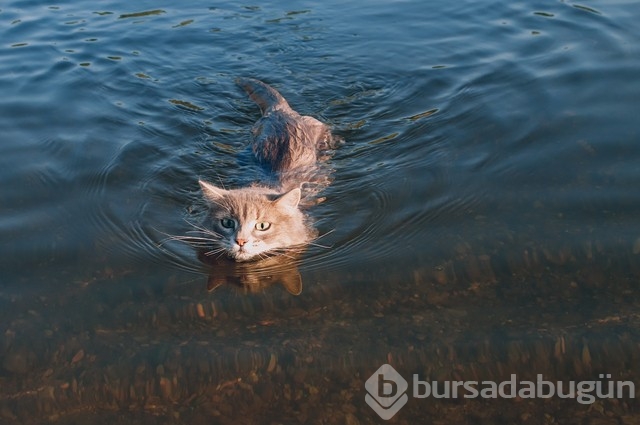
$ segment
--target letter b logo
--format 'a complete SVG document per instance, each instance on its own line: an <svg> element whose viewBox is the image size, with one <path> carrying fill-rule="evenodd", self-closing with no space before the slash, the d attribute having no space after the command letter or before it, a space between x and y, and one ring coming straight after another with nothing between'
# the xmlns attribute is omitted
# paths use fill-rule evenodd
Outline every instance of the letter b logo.
<svg viewBox="0 0 640 425"><path fill-rule="evenodd" d="M395 381L391 380L387 380L382 373L378 373L378 396L388 398L393 398L397 393L397 385Z"/></svg>
<svg viewBox="0 0 640 425"><path fill-rule="evenodd" d="M390 365L384 363L365 383L366 392L365 400L369 405L382 419L387 420L391 418L406 404L408 397L406 393L408 386L407 381Z"/></svg>

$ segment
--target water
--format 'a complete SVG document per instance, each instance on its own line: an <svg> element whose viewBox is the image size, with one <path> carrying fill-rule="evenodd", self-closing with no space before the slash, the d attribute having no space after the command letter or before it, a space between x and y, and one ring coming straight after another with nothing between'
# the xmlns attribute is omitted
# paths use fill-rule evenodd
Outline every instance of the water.
<svg viewBox="0 0 640 425"><path fill-rule="evenodd" d="M242 418L248 423L378 423L379 419L364 401L364 380L386 361L407 377L416 372L426 379L506 379L515 372L524 379L542 373L555 380L595 379L599 372L637 381L638 288L640 244L637 100L640 96L639 4L629 1L437 2L264 2L257 4L181 2L179 7L154 2L58 3L13 0L0 5L0 241L0 331L0 413L3 423L80 422L99 423L233 423ZM188 246L165 242L166 234L184 234L198 198L198 177L234 186L244 185L260 173L244 154L258 110L233 83L236 76L256 76L276 86L297 111L323 119L346 141L330 160L334 181L312 214L323 237L299 262L269 274L271 281L253 269L208 270ZM509 400L444 402L412 399L396 417L397 424L448 417L450 423L506 423L547 414L560 423L604 414L621 419L638 409L634 400L600 401L590 410L570 399L521 405ZM302 294L293 297L282 282L302 280Z"/></svg>

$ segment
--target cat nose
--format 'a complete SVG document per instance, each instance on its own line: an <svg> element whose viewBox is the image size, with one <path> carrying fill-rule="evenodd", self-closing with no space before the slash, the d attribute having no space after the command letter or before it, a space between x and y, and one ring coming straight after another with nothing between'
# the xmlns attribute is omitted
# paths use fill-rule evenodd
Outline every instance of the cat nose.
<svg viewBox="0 0 640 425"><path fill-rule="evenodd" d="M236 242L240 247L244 246L245 243L246 245L247 240L245 239L238 238L235 240Z"/></svg>

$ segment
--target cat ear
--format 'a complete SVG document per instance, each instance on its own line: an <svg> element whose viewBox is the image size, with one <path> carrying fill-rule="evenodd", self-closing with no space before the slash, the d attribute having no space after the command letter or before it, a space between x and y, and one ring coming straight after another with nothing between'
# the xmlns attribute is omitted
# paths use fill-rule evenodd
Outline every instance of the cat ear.
<svg viewBox="0 0 640 425"><path fill-rule="evenodd" d="M215 200L220 198L225 195L227 191L219 188L210 183L208 183L202 180L199 180L199 183L205 197L210 200Z"/></svg>
<svg viewBox="0 0 640 425"><path fill-rule="evenodd" d="M276 205L287 208L295 208L299 204L301 197L301 192L300 188L295 188L280 196L275 202Z"/></svg>

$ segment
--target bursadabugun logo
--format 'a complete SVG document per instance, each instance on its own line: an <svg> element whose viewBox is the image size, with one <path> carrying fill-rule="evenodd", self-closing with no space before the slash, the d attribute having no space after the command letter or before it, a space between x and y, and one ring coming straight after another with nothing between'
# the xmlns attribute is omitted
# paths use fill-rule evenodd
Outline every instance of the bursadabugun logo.
<svg viewBox="0 0 640 425"><path fill-rule="evenodd" d="M367 393L364 399L367 403L382 419L387 420L393 417L408 401L408 396L406 392L408 388L408 383L390 364L384 364L365 382L365 386Z"/></svg>
<svg viewBox="0 0 640 425"><path fill-rule="evenodd" d="M631 381L611 381L612 374L599 374L597 380L575 381L546 381L542 374L536 374L536 380L518 380L516 374L511 374L509 380L499 382L493 381L431 381L421 380L418 374L412 374L412 395L416 400L431 397L436 399L463 398L522 398L572 398L581 404L592 404L598 399L617 398L635 398L635 383ZM382 419L387 420L393 417L408 401L408 382L391 366L385 363L365 381L366 394L365 401Z"/></svg>

